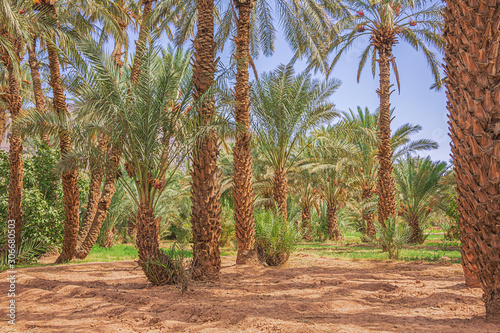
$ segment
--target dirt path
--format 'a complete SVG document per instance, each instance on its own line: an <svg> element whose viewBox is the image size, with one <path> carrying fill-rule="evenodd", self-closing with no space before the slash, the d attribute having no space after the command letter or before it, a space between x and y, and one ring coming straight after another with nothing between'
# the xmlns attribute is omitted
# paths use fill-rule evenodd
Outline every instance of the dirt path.
<svg viewBox="0 0 500 333"><path fill-rule="evenodd" d="M500 332L499 325L484 321L484 306L480 299L482 292L477 289L472 290L464 287L461 266L448 264L353 261L319 258L300 253L293 256L288 265L282 268L257 268L234 266L235 257L224 257L221 279L215 283L193 283L183 296L175 286L153 287L147 283L141 271L134 262L95 263L19 269L17 306L18 316L14 332L46 332L50 333L95 332L111 333L116 332L454 332ZM6 273L0 274L0 331L9 332L6 320L7 290Z"/></svg>

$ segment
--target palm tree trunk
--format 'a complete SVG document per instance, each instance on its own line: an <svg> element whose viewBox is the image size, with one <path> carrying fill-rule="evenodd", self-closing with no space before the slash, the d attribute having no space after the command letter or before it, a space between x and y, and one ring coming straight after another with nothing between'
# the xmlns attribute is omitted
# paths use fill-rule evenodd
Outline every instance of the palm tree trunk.
<svg viewBox="0 0 500 333"><path fill-rule="evenodd" d="M145 50L149 34L148 16L149 16L152 10L152 0L142 0L144 7L142 13L141 25L137 41L136 42L136 50L132 68L130 80L134 85L138 82L140 74L140 69L142 65L142 60Z"/></svg>
<svg viewBox="0 0 500 333"><path fill-rule="evenodd" d="M9 221L14 221L15 229L15 245L18 246L21 244L21 233L23 221L23 207L22 203L23 193L23 163L22 154L23 150L22 143L22 139L20 135L17 131L13 130L9 138L9 186L8 213L7 217ZM11 119L14 120L20 115L22 107L20 93L20 84L16 74L12 60L5 50L0 50L1 59L8 72L9 93L8 100L8 105L11 115ZM16 49L16 53L19 54L20 42L11 38L12 45ZM2 35L9 36L5 31L1 31Z"/></svg>
<svg viewBox="0 0 500 333"><path fill-rule="evenodd" d="M500 69L497 65L499 57L499 37L497 28L500 22L499 2L493 1L488 4L465 1L447 1L447 7L444 13L445 23L444 35L447 46L445 50L448 96L448 105L455 175L457 183L458 204L462 242L462 261L467 284L475 284L477 277L484 292L483 298L485 302L487 318L496 319L500 318L500 267L499 263L500 243L500 231L499 227L500 215L499 205L500 197L500 115L498 108L500 101L498 76Z"/></svg>
<svg viewBox="0 0 500 333"><path fill-rule="evenodd" d="M364 224L363 232L363 236L367 236L368 239L375 236L376 235L376 231L375 226L373 221L374 217L374 215L371 211L370 213L368 213L363 216ZM367 187L363 187L362 196L362 200L365 201L369 199L373 196L372 189L373 188Z"/></svg>
<svg viewBox="0 0 500 333"><path fill-rule="evenodd" d="M255 244L254 215L253 198L254 200L253 181L253 166L251 142L251 135L249 131L249 112L250 108L249 93L250 89L249 82L249 73L248 69L249 63L250 16L254 1L248 1L234 0L234 2L239 14L237 22L236 54L237 68L235 94L236 103L235 112L238 133L236 139L236 143L233 151L234 171L233 182L234 180L234 190L233 194L235 206L234 214L235 220L235 232L238 245L237 264L244 264L252 262L257 262L257 257L254 248Z"/></svg>
<svg viewBox="0 0 500 333"><path fill-rule="evenodd" d="M2 144L5 137L5 134L7 126L7 119L6 108L1 106L0 107L0 145Z"/></svg>
<svg viewBox="0 0 500 333"><path fill-rule="evenodd" d="M306 230L302 238L309 241L313 240L312 234L311 223L311 207L305 205L302 209L302 228Z"/></svg>
<svg viewBox="0 0 500 333"><path fill-rule="evenodd" d="M412 231L409 241L411 243L422 244L424 241L422 230L421 230L418 218L414 216L410 216L408 221L408 225L409 225Z"/></svg>
<svg viewBox="0 0 500 333"><path fill-rule="evenodd" d="M113 148L110 157L110 170L106 173L103 190L99 199L93 219L85 238L75 252L75 257L81 259L86 258L97 240L103 223L106 218L111 201L116 189L115 185L117 176L116 170L117 170L119 164L121 153L118 148Z"/></svg>
<svg viewBox="0 0 500 333"><path fill-rule="evenodd" d="M149 203L141 203L138 213L137 218L138 231L137 236L137 244L139 251L139 264L143 270L147 278L152 284L157 285L173 284L179 281L180 273L183 268L182 266L176 266L166 254L159 247L159 236L160 222L161 218L155 218L153 210L149 208Z"/></svg>
<svg viewBox="0 0 500 333"><path fill-rule="evenodd" d="M279 212L283 217L286 222L287 218L287 178L286 171L283 169L279 170L276 170L273 179L273 197L278 206Z"/></svg>
<svg viewBox="0 0 500 333"><path fill-rule="evenodd" d="M380 140L378 150L379 164L377 189L379 197L378 202L378 220L381 225L385 227L385 222L389 217L394 215L396 210L395 197L395 182L392 174L393 168L392 160L391 137L391 130L390 126L391 122L390 113L390 66L389 60L392 55L391 48L379 48L379 51L380 87L377 92L380 99L379 132Z"/></svg>
<svg viewBox="0 0 500 333"><path fill-rule="evenodd" d="M37 39L34 35L33 42L30 46L28 43L28 60L31 72L31 76L32 80L34 97L35 101L36 108L41 112L46 112L46 107L41 82L39 70L39 66L37 58L36 49L36 41ZM50 146L50 139L47 133L40 133L42 141L43 141Z"/></svg>
<svg viewBox="0 0 500 333"><path fill-rule="evenodd" d="M75 253L75 257L81 259L86 258L95 244L99 235L102 225L106 218L110 204L116 189L115 182L116 184L117 171L119 164L121 155L121 151L117 148L113 146L109 151L110 171L108 171L104 180L104 185L102 193L100 191L103 178L103 173L101 168L94 169L91 174L91 178L88 201L88 208L79 235L77 248ZM122 44L115 39L115 45L112 56L116 66L120 69L123 65L121 58ZM107 149L108 141L104 139L99 141L99 146L104 153ZM138 62L133 63L137 65L132 70L133 74L138 71ZM139 58L143 55L139 54Z"/></svg>
<svg viewBox="0 0 500 333"><path fill-rule="evenodd" d="M62 175L62 182L65 210L64 236L61 254L55 262L59 263L73 259L76 248L79 228L79 199L78 174L78 170L69 170ZM58 54L53 40L47 42L47 47L49 59L50 77L50 82L53 92L53 103L57 113L62 117L67 117L68 110L61 80ZM63 131L59 133L61 156L63 159L72 150L71 141L67 132ZM55 19L57 16L55 8L51 6L52 14Z"/></svg>
<svg viewBox="0 0 500 333"><path fill-rule="evenodd" d="M197 139L192 156L192 168L191 172L192 180L192 211L191 216L193 240L193 278L201 280L218 278L221 265L219 246L221 231L220 173L217 164L217 160L219 152L219 143L215 133L210 132ZM214 117L215 111L214 94L211 90L213 86L216 66L215 59L214 24L214 0L198 0L197 5L198 21L197 34L194 42L193 77L194 90L193 95L194 103L198 110L198 126L202 127L209 124Z"/></svg>
<svg viewBox="0 0 500 333"><path fill-rule="evenodd" d="M98 207L99 200L101 192L101 187L103 178L103 174L101 168L96 168L92 170L91 175L88 197L87 204L87 209L85 213L84 219L78 235L77 246L77 252L79 252L78 249L82 244L86 238L94 220Z"/></svg>
<svg viewBox="0 0 500 333"><path fill-rule="evenodd" d="M343 239L342 235L338 227L337 216L337 206L335 202L328 202L327 205L327 222L329 239L334 241L338 241Z"/></svg>

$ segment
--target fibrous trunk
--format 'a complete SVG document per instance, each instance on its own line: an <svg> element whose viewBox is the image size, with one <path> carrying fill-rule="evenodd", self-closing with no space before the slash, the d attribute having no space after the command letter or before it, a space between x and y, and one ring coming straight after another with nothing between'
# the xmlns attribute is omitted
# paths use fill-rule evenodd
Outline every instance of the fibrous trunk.
<svg viewBox="0 0 500 333"><path fill-rule="evenodd" d="M9 187L8 210L8 214L7 218L9 221L13 220L15 228L15 245L18 246L21 244L21 233L23 221L23 208L22 204L23 192L23 178L22 139L20 133L14 129L9 136ZM8 73L9 95L7 100L11 115L12 120L16 119L21 114L21 109L20 84L15 70L13 61L7 53L6 50L0 49L1 60L6 68ZM16 49L16 53L19 54L19 41L11 38L5 31L1 31L2 35L9 38Z"/></svg>
<svg viewBox="0 0 500 333"><path fill-rule="evenodd" d="M379 49L380 84L379 90L376 92L379 94L380 102L379 129L379 141L378 152L379 164L377 188L378 194L378 221L384 226L387 219L395 214L395 184L392 172L393 172L391 140L391 130L390 126L391 122L390 109L390 57L392 56L391 47Z"/></svg>
<svg viewBox="0 0 500 333"><path fill-rule="evenodd" d="M287 177L285 169L277 169L273 177L273 197L278 207L280 213L283 217L286 222L287 218Z"/></svg>
<svg viewBox="0 0 500 333"><path fill-rule="evenodd" d="M460 215L460 225L462 240L462 260L467 283L474 284L476 276L479 280L483 291L487 318L500 319L500 185L500 41L500 1L483 1L461 0L459 1L447 1L447 7L444 13L445 23L444 33L446 44L445 54L446 64L448 105L455 175L457 184L458 207Z"/></svg>
<svg viewBox="0 0 500 333"><path fill-rule="evenodd" d="M36 49L36 37L34 37L31 45L28 44L28 60L30 68L33 87L33 90L36 108L42 113L46 111L46 107L41 82L39 70L39 66L37 58ZM47 133L40 133L41 138L45 143L50 144L50 140Z"/></svg>
<svg viewBox="0 0 500 333"><path fill-rule="evenodd" d="M138 81L140 74L140 69L142 65L142 59L146 48L146 44L148 39L149 34L148 17L152 10L152 0L147 0L143 1L144 7L142 12L142 16L141 25L138 38L136 42L136 50L131 73L130 78L131 82L135 85ZM120 60L121 63L121 57ZM115 61L116 64L116 58Z"/></svg>
<svg viewBox="0 0 500 333"><path fill-rule="evenodd" d="M143 270L147 278L152 284L157 285L173 284L179 281L180 273L179 269L184 269L181 267L177 267L159 246L160 218L155 218L153 210L149 208L148 203L142 203L139 207L137 218L138 231L137 236L137 244L139 251L139 265Z"/></svg>
<svg viewBox="0 0 500 333"><path fill-rule="evenodd" d="M75 254L75 258L83 259L87 257L97 240L103 223L105 221L110 204L116 189L116 185L117 173L121 155L121 152L115 145L108 149L109 143L107 139L103 139L99 141L99 147L103 153L109 152L109 163L105 178L101 167L92 169L87 211L79 235L77 248ZM117 68L121 68L123 64L121 60L121 54L122 46L121 42L115 39L115 45L112 57ZM137 59L136 67L132 69L132 73L138 71L138 61ZM103 177L104 179L104 185L102 193L100 192ZM122 25L122 29L126 28ZM143 56L139 53L139 57Z"/></svg>
<svg viewBox="0 0 500 333"><path fill-rule="evenodd" d="M201 280L218 278L221 265L219 246L221 231L220 173L217 164L217 160L219 152L219 143L216 135L212 130L197 138L192 156L192 193L191 197L192 205L191 217L193 240L193 278ZM199 128L210 124L215 115L215 104L213 90L214 78L216 65L215 60L214 21L213 13L214 9L214 0L198 0L197 5L198 21L197 34L194 42L193 81L194 89L193 96L198 115L197 122Z"/></svg>
<svg viewBox="0 0 500 333"><path fill-rule="evenodd" d="M374 214L373 212L369 212L363 215L363 235L367 237L369 239L375 236L376 235L376 231L374 223ZM370 187L364 187L362 193L362 199L364 202L370 199L373 195L372 188Z"/></svg>
<svg viewBox="0 0 500 333"><path fill-rule="evenodd" d="M343 240L342 239L342 235L338 227L337 216L337 206L335 202L328 202L327 205L327 222L329 239L335 241Z"/></svg>
<svg viewBox="0 0 500 333"><path fill-rule="evenodd" d="M410 226L411 230L411 235L409 241L411 243L416 243L421 244L424 242L423 233L420 227L419 220L418 218L414 216L410 216L408 220L408 225Z"/></svg>
<svg viewBox="0 0 500 333"><path fill-rule="evenodd" d="M311 208L308 206L304 206L302 209L302 227L305 231L303 237L306 240L310 241L314 238L312 237L311 220Z"/></svg>
<svg viewBox="0 0 500 333"><path fill-rule="evenodd" d="M236 46L236 54L237 68L235 94L236 105L235 108L235 117L237 125L237 133L236 142L233 151L233 166L234 172L233 180L234 184L233 191L234 204L235 232L238 245L237 264L244 264L252 262L256 262L257 258L254 248L255 244L254 215L253 198L254 200L253 181L253 166L251 142L251 135L249 131L249 112L250 108L249 93L250 89L249 82L249 73L248 68L249 64L250 16L253 4L253 1L249 1L233 0L238 11Z"/></svg>
<svg viewBox="0 0 500 333"><path fill-rule="evenodd" d="M117 176L117 169L119 164L121 153L119 149L113 148L110 155L110 165L105 177L103 190L100 196L92 222L85 238L75 252L75 258L83 259L87 257L97 240L103 223L106 218L111 201L116 189L115 185Z"/></svg>

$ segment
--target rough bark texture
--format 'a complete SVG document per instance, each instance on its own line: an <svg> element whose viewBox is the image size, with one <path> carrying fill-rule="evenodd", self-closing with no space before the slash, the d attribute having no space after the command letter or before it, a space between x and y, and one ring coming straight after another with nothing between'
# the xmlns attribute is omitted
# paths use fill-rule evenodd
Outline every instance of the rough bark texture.
<svg viewBox="0 0 500 333"><path fill-rule="evenodd" d="M250 89L249 82L249 73L248 69L249 65L250 16L254 1L249 1L233 0L238 12L236 46L236 54L237 68L235 94L236 105L235 108L235 117L238 128L235 146L233 150L234 172L233 180L234 184L233 191L234 202L235 232L238 245L237 264L246 264L251 262L257 262L256 253L254 249L255 244L254 215L253 198L254 200L253 181L253 166L251 142L251 135L249 131L249 114L250 108L249 93Z"/></svg>
<svg viewBox="0 0 500 333"><path fill-rule="evenodd" d="M18 247L21 243L21 233L23 221L23 207L22 203L23 191L23 166L22 153L23 149L21 135L16 131L12 131L9 137L9 185L8 212L7 220L15 220L15 243ZM21 111L20 84L16 74L12 60L4 50L0 48L0 54L3 65L7 68L8 73L9 93L7 98L7 102L11 115L12 121L20 115ZM5 31L0 31L4 37L8 37L19 55L19 41L12 39Z"/></svg>
<svg viewBox="0 0 500 333"><path fill-rule="evenodd" d="M149 16L152 10L152 0L146 0L141 2L144 5L142 13L142 19L138 38L136 42L136 51L132 67L131 75L130 79L133 84L137 84L140 74L140 69L142 65L142 60L145 50L147 41L149 37L149 27L147 23Z"/></svg>
<svg viewBox="0 0 500 333"><path fill-rule="evenodd" d="M287 176L285 170L276 170L276 171L273 177L273 197L278 207L280 213L284 218L285 222L287 219Z"/></svg>
<svg viewBox="0 0 500 333"><path fill-rule="evenodd" d="M371 212L366 214L363 217L363 235L368 237L369 238L373 237L376 235L376 231L375 226L373 221L374 219L375 213ZM364 187L362 193L362 200L367 200L374 196L373 195L372 188L370 187Z"/></svg>
<svg viewBox="0 0 500 333"><path fill-rule="evenodd" d="M58 263L70 260L73 258L76 249L79 227L79 201L78 170L71 170L66 172L62 176L62 183L64 199L65 213L64 235L61 254L56 261ZM53 104L56 111L61 117L67 117L68 110L61 80L58 55L54 40L47 41L47 48L49 61L50 75L50 79L49 83L53 91ZM67 132L62 131L59 133L61 156L63 157L71 151L71 141ZM57 14L54 6L50 5L50 10L49 14L56 18Z"/></svg>
<svg viewBox="0 0 500 333"><path fill-rule="evenodd" d="M483 291L487 318L500 318L500 86L500 1L494 0L449 0L444 15L445 19L446 63L448 105L455 175L457 182L458 205L462 238L462 255L464 271L468 277L467 283L474 283L474 274L478 277Z"/></svg>
<svg viewBox="0 0 500 333"><path fill-rule="evenodd" d="M85 238L75 252L75 257L81 259L86 258L97 240L103 223L106 218L111 201L116 189L115 182L116 184L116 173L119 163L121 154L119 149L112 149L110 157L110 168L105 177L104 186L100 196L92 222Z"/></svg>
<svg viewBox="0 0 500 333"><path fill-rule="evenodd" d="M307 206L303 207L302 208L302 228L306 230L303 236L303 239L310 241L314 240L313 239L312 235L311 222L311 208Z"/></svg>
<svg viewBox="0 0 500 333"><path fill-rule="evenodd" d="M77 244L77 251L84 241L85 240L94 220L95 215L97 211L100 195L103 176L102 170L96 169L91 172L91 176L88 197L87 204L87 208L80 230L78 237Z"/></svg>
<svg viewBox="0 0 500 333"><path fill-rule="evenodd" d="M337 206L335 202L328 202L327 205L327 222L329 239L334 241L338 241L343 239L342 235L338 227L337 216Z"/></svg>
<svg viewBox="0 0 500 333"><path fill-rule="evenodd" d="M34 96L36 108L42 113L46 111L46 107L41 82L39 70L39 64L37 59L36 48L36 37L34 37L31 45L28 44L28 60L30 68ZM40 133L41 138L45 143L50 144L50 140L47 133Z"/></svg>
<svg viewBox="0 0 500 333"><path fill-rule="evenodd" d="M7 121L6 107L0 106L0 145L3 141L5 136Z"/></svg>
<svg viewBox="0 0 500 333"><path fill-rule="evenodd" d="M418 218L413 216L409 216L408 223L412 231L409 241L411 243L423 244L424 240L423 233L420 227Z"/></svg>
<svg viewBox="0 0 500 333"><path fill-rule="evenodd" d="M201 280L218 278L221 265L219 246L221 231L220 173L217 164L217 160L219 152L219 143L215 133L210 132L197 139L192 156L192 193L191 197L192 205L191 217L193 240L193 278ZM214 5L214 0L198 0L197 5L198 22L197 33L194 43L193 76L194 91L193 96L198 112L198 126L208 125L214 117L215 109L214 95L211 89L214 82L215 64L214 19L213 15Z"/></svg>
<svg viewBox="0 0 500 333"><path fill-rule="evenodd" d="M102 193L100 191L104 175L101 168L94 169L91 174L90 186L88 200L88 207L79 233L77 249L76 248L75 257L82 259L86 258L97 240L103 223L106 218L111 201L116 189L116 175L120 160L121 154L120 150L112 147L108 150L108 139L99 140L99 146L103 152L108 151L110 164L108 172L106 176ZM119 69L124 65L121 60L122 52L122 46L121 42L115 39L115 44L112 57L115 64ZM135 73L138 70L137 63L136 67L131 70ZM122 29L126 29L126 24L121 24Z"/></svg>
<svg viewBox="0 0 500 333"><path fill-rule="evenodd" d="M395 43L396 39L394 31L390 29L378 29L372 36L372 43L378 51L379 57L378 61L380 72L380 85L377 91L380 101L379 130L380 128L378 152L379 164L377 190L379 195L378 204L378 221L385 227L385 221L390 217L394 215L396 210L395 197L396 188L392 172L393 171L391 141L390 97L391 93L390 76L390 62L392 55L392 47Z"/></svg>
<svg viewBox="0 0 500 333"><path fill-rule="evenodd" d="M173 284L179 281L180 273L179 269L183 269L182 266L178 267L171 260L159 247L159 236L160 222L161 218L155 218L153 211L149 207L149 203L142 203L139 208L137 219L138 230L137 237L137 244L139 251L139 264L143 270L147 278L152 284L157 285Z"/></svg>

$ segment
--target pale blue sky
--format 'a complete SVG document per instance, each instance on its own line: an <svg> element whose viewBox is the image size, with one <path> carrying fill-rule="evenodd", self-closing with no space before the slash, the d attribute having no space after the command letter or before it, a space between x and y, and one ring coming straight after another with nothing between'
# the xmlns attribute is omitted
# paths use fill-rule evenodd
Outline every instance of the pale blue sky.
<svg viewBox="0 0 500 333"><path fill-rule="evenodd" d="M394 46L394 53L398 67L401 85L401 94L396 91L391 95L391 107L395 107L395 118L391 125L393 130L405 123L418 124L422 125L422 131L412 139L429 138L440 144L438 149L427 152L422 152L421 155L430 155L433 160L450 161L450 140L448 132L445 88L438 92L429 88L433 83L433 76L424 56L403 42ZM378 87L378 69L374 80L369 63L365 66L358 85L356 78L359 59L365 45L361 40L359 44L346 52L336 66L331 76L341 80L342 84L333 97L333 101L339 110L346 111L350 108L355 110L357 106L368 107L373 113L379 104L379 100L376 91ZM292 52L284 40L280 37L277 42L275 55L269 58L262 56L255 62L258 72L274 70L280 63L286 63L292 58ZM296 71L302 71L305 67L304 62L295 64ZM391 76L391 81L396 89L395 77ZM444 54L438 54L437 58L442 60Z"/></svg>

